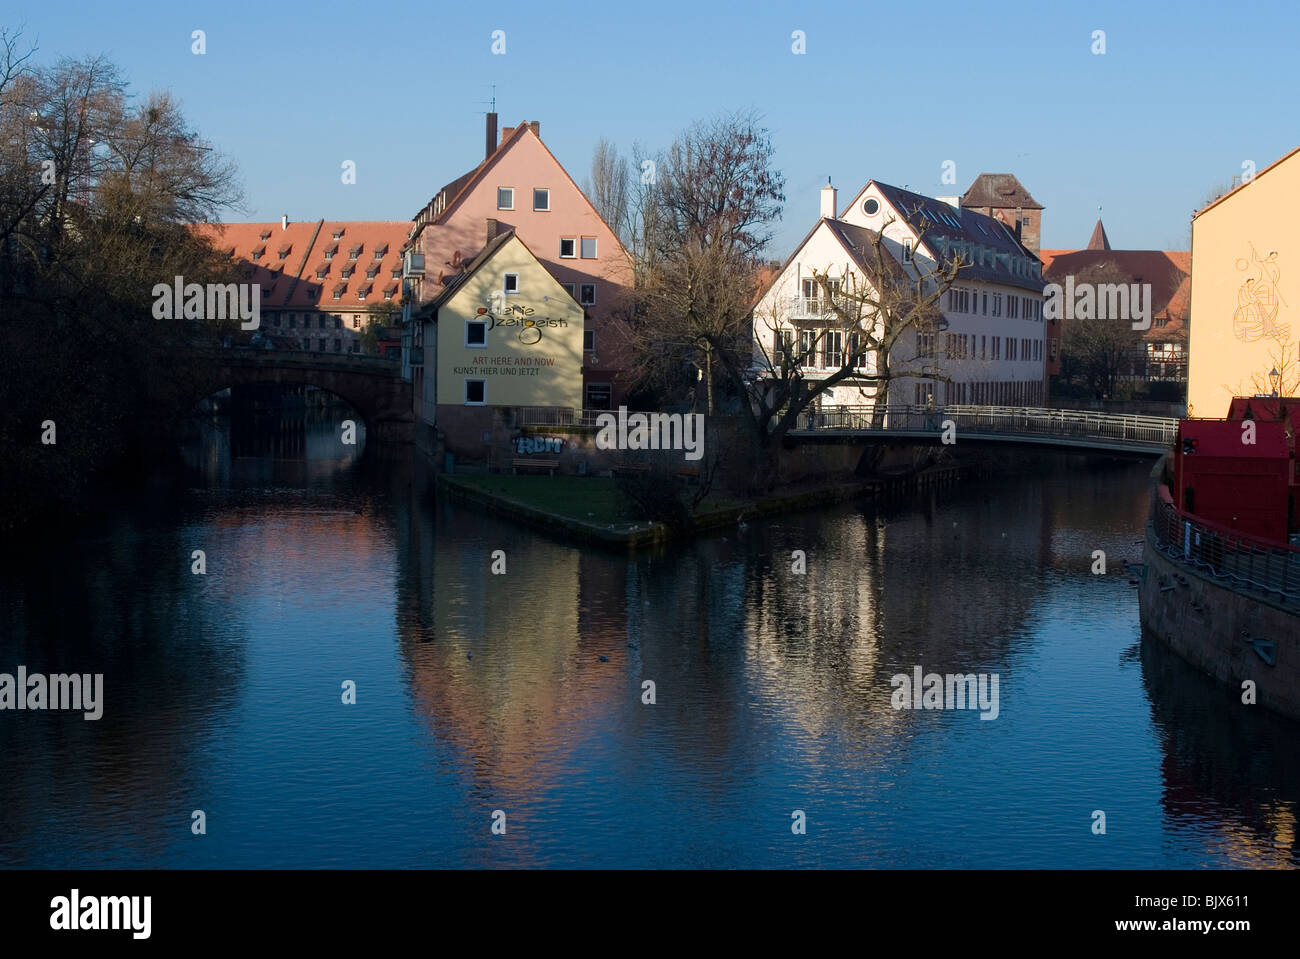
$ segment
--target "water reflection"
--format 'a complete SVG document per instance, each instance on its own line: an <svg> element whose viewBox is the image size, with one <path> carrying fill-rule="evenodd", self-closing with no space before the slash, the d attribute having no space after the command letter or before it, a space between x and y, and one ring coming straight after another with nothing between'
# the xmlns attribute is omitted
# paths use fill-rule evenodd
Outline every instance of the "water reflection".
<svg viewBox="0 0 1300 959"><path fill-rule="evenodd" d="M136 508L74 538L10 551L0 592L0 667L105 672L109 706L99 724L65 716L0 713L0 862L10 865L355 866L492 865L576 866L1177 867L1298 864L1293 821L1300 788L1286 722L1225 705L1225 695L1160 649L1139 648L1136 601L1120 561L1137 558L1147 467L1063 458L1022 474L884 504L862 503L754 523L675 548L634 556L573 546L431 494L426 465L401 453L340 449L337 429L345 410L305 409L204 426L189 450L193 486L175 510ZM894 711L889 677L917 665L934 672L995 672L1001 677L1001 713L995 722L971 712ZM1095 807L1124 825L1100 841L1089 832ZM193 838L188 813L207 810L211 834ZM1096 549L1105 550L1113 575L1090 574ZM807 812L808 836L790 834L792 810ZM207 551L207 575L190 572L194 548ZM342 681L357 682L357 705L341 704ZM496 809L509 817L506 836L489 833ZM506 573L491 573L493 550L505 551ZM792 570L794 550L807 557L803 575Z"/></svg>

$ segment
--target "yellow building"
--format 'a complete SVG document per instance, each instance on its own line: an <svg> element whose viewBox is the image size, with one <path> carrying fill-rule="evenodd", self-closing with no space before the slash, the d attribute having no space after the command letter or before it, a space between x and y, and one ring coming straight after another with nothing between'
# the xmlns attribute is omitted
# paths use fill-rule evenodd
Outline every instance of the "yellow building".
<svg viewBox="0 0 1300 959"><path fill-rule="evenodd" d="M503 407L560 407L581 410L583 394L584 311L571 294L553 277L512 230L492 237L484 248L440 294L416 314L416 338L437 344L430 357L437 372L427 387L436 399L436 426L458 446L477 443L480 432L491 428L491 409Z"/></svg>
<svg viewBox="0 0 1300 959"><path fill-rule="evenodd" d="M1300 341L1300 182L1300 146L1202 210L1193 218L1190 355L1188 397L1190 416L1217 418L1226 416L1231 396L1271 393L1276 384L1282 395L1296 394L1300 372L1296 362L1296 346Z"/></svg>

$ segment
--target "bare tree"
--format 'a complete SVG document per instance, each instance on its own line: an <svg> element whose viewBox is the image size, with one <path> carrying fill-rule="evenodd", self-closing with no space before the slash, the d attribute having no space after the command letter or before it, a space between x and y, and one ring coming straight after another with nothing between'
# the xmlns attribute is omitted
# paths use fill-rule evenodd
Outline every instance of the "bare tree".
<svg viewBox="0 0 1300 959"><path fill-rule="evenodd" d="M772 168L773 149L769 135L754 114L738 113L702 121L680 135L665 155L647 162L637 153L643 172L634 201L636 229L632 244L634 256L634 316L628 327L642 382L663 382L693 363L700 371L709 410L713 412L715 379L724 375L733 394L743 396L751 349L749 315L757 289L757 269L784 201L784 177Z"/></svg>
<svg viewBox="0 0 1300 959"><path fill-rule="evenodd" d="M1121 377L1137 373L1144 333L1133 328L1129 315L1108 316L1102 318L1094 317L1065 319L1061 345L1063 375L1082 380L1098 398L1112 398ZM1087 268L1074 277L1076 290L1089 286L1098 290L1116 284L1127 287L1133 279L1111 262L1104 262ZM1098 312L1101 298L1098 294Z"/></svg>
<svg viewBox="0 0 1300 959"><path fill-rule="evenodd" d="M617 148L602 136L594 148L590 176L586 181L584 191L604 220L625 245L628 232L628 189L629 172L626 159L619 155Z"/></svg>

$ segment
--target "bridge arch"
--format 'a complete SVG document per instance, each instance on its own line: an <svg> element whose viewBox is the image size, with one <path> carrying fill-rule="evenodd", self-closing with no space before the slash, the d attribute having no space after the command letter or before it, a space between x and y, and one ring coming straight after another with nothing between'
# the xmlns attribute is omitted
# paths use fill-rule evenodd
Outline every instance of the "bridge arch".
<svg viewBox="0 0 1300 959"><path fill-rule="evenodd" d="M365 423L367 437L382 442L409 442L412 433L413 417L410 384L400 376L400 367L390 361L368 356L236 348L211 351L202 355L190 409L205 397L228 387L264 384L287 386L313 386L336 395L353 407Z"/></svg>

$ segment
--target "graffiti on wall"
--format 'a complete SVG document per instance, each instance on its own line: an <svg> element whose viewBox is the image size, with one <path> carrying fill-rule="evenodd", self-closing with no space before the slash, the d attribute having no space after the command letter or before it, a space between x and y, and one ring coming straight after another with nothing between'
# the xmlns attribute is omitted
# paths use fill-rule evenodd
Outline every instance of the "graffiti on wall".
<svg viewBox="0 0 1300 959"><path fill-rule="evenodd" d="M565 443L564 437L519 436L514 439L516 452L521 455L543 453L559 453L563 451Z"/></svg>

